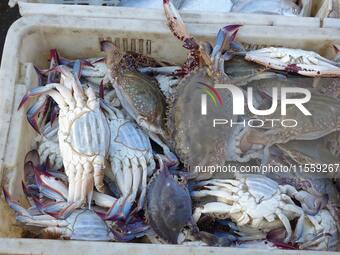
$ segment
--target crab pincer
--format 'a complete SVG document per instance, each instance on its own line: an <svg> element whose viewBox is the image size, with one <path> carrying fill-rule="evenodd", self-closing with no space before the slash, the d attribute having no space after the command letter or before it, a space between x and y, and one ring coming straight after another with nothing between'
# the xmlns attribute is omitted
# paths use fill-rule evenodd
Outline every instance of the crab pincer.
<svg viewBox="0 0 340 255"><path fill-rule="evenodd" d="M183 42L183 47L189 51L188 56L186 62L182 65L182 69L176 72L176 74L184 76L198 68L204 64L210 65L211 60L213 63L216 55L222 51L222 48L228 49L231 48L236 48L237 43L234 42L238 29L242 25L229 25L219 30L216 40L215 48L210 53L210 44L201 42L192 37L188 31L177 9L170 0L163 0L163 6L168 26L170 30L176 38ZM226 59L231 58L226 55L225 57Z"/></svg>

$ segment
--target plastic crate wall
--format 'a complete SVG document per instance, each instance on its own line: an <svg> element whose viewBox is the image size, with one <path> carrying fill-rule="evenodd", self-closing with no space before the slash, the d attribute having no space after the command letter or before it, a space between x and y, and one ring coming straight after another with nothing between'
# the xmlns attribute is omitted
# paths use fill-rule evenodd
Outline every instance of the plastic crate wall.
<svg viewBox="0 0 340 255"><path fill-rule="evenodd" d="M120 0L27 0L21 2L40 3L58 4L77 5L89 5L114 6L119 4L120 2ZM10 0L9 3L10 6L14 6L18 0Z"/></svg>

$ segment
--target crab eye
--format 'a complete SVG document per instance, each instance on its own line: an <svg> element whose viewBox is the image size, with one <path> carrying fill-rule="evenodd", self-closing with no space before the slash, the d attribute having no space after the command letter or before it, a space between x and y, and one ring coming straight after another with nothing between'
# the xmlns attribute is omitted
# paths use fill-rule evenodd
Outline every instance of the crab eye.
<svg viewBox="0 0 340 255"><path fill-rule="evenodd" d="M184 178L181 176L176 176L176 181L180 184L185 184L186 182L185 178Z"/></svg>

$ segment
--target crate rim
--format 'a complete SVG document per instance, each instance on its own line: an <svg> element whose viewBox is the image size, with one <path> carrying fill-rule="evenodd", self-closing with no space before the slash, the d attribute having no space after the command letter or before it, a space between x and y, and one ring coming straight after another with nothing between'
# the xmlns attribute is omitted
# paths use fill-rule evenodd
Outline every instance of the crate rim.
<svg viewBox="0 0 340 255"><path fill-rule="evenodd" d="M98 250L100 250L102 255L118 255L124 253L131 253L131 249L135 254L145 255L160 255L158 254L170 255L175 253L179 254L188 254L203 255L207 254L216 255L225 252L230 252L231 254L244 255L268 255L272 254L277 255L299 255L308 253L310 255L331 255L336 254L336 252L284 250L276 249L269 250L261 249L236 248L228 247L209 247L199 246L199 247L180 245L158 244L134 243L102 242L96 242L65 240L35 239L26 239L4 238L0 238L0 254L43 254L60 255L60 250L56 249L62 245L65 254L72 254L76 255L89 254L98 254Z"/></svg>
<svg viewBox="0 0 340 255"><path fill-rule="evenodd" d="M112 254L123 251L130 252L133 247L136 254L146 254L150 255L162 253L167 254L171 254L182 251L186 253L199 255L208 253L215 254L222 252L234 252L239 255L262 254L271 254L298 255L307 253L310 254L333 254L333 252L296 251L282 250L245 249L235 248L194 247L186 246L169 245L118 243L88 242L74 241L52 240L17 238L0 238L0 254L60 254L58 249L51 249L62 246L67 250L66 254L73 252L75 254L82 254L86 251L93 252L101 248L109 248L101 254ZM21 38L27 34L30 33L40 27L52 27L61 28L70 26L61 22L53 25L53 19L67 20L68 19L74 20L76 18L64 17L52 17L43 15L37 16L30 16L19 18L10 28L6 38L0 72L0 89L2 93L1 97L6 100L0 100L0 115L3 119L0 123L0 184L4 166L4 159L8 135L13 111L15 112L14 97L17 79L17 75L13 75L13 73L19 74L19 65L17 57L22 42ZM85 29L96 26L89 21L86 27L80 22L72 26L81 29ZM42 23L47 19L52 19L48 22ZM326 30L319 28L321 33ZM326 29L329 31L337 31L333 29ZM169 31L163 31L169 34ZM100 18L92 18L95 20Z"/></svg>

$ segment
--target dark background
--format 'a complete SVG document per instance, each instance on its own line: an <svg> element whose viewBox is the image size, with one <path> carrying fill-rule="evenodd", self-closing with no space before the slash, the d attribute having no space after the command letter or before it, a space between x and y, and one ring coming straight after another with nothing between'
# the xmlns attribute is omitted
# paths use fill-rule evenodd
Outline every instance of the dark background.
<svg viewBox="0 0 340 255"><path fill-rule="evenodd" d="M7 31L10 26L14 21L20 17L18 10L18 5L14 8L9 8L8 4L8 0L0 0L0 60L1 62L3 48Z"/></svg>

